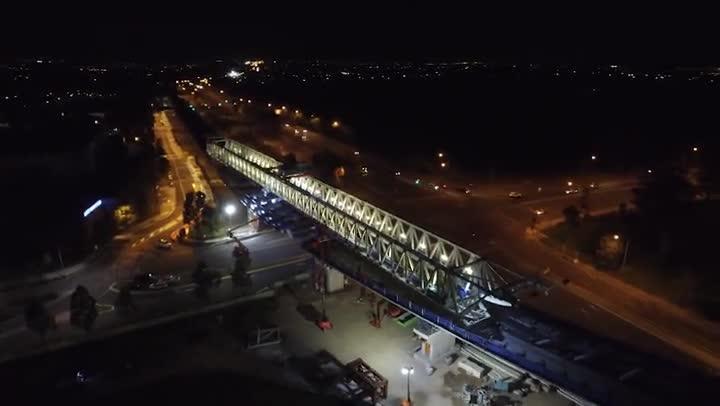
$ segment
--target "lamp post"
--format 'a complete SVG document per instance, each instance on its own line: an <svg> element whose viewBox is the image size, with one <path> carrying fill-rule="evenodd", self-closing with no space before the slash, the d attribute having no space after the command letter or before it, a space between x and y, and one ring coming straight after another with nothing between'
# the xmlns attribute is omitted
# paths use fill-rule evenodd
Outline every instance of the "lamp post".
<svg viewBox="0 0 720 406"><path fill-rule="evenodd" d="M619 269L622 270L626 264L629 249L630 241L629 239L624 239L623 244L623 257ZM614 234L613 237L614 240L618 240L622 237L618 234Z"/></svg>
<svg viewBox="0 0 720 406"><path fill-rule="evenodd" d="M412 367L404 367L401 369L401 373L407 377L407 392L406 403L408 406L412 404L410 394L410 377L414 372L414 368Z"/></svg>

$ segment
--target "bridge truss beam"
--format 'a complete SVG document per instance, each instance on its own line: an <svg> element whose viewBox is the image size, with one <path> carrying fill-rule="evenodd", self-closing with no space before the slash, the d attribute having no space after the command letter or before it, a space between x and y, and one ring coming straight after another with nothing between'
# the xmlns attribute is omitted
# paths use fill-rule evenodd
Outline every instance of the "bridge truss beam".
<svg viewBox="0 0 720 406"><path fill-rule="evenodd" d="M519 276L463 248L356 197L310 176L284 177L280 169L282 163L271 157L236 141L225 139L207 143L207 151L212 158L232 168L286 201L355 246L360 253L412 288L437 299L468 326L490 317L483 302L489 302L508 307L510 302L499 295L503 286L516 285Z"/></svg>

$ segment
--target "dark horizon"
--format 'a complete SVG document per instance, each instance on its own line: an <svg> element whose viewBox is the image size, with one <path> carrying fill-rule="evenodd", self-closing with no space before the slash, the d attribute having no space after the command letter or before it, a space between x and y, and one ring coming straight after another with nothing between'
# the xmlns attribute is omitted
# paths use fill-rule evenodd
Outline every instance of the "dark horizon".
<svg viewBox="0 0 720 406"><path fill-rule="evenodd" d="M343 10L328 7L312 10L269 12L208 7L201 10L165 10L148 6L126 17L123 10L102 15L83 16L88 10L73 12L64 9L51 17L10 19L0 33L6 38L4 58L62 57L68 59L98 61L172 62L199 59L245 56L288 58L353 59L460 59L464 58L543 63L702 66L720 64L720 56L714 50L713 26L709 20L710 10L693 16L685 16L682 10L635 10L631 9L579 10L541 8L537 10L518 9L526 12L496 13L464 7L387 7L380 9L369 5L359 10Z"/></svg>

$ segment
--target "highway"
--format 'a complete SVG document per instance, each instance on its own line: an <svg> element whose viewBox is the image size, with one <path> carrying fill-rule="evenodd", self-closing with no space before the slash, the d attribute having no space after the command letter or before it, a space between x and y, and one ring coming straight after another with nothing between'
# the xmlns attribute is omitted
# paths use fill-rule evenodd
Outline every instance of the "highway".
<svg viewBox="0 0 720 406"><path fill-rule="evenodd" d="M522 302L555 317L587 329L601 336L607 336L627 343L636 348L704 369L720 370L720 326L705 320L694 313L624 283L608 274L598 272L591 267L574 261L526 233L533 209L542 208L546 212L542 221L557 221L563 208L578 203L579 194L564 194L568 180L575 184L588 183L589 179L600 184L600 189L590 193L590 206L592 211L606 211L631 200L634 176L605 178L589 175L573 179L559 178L552 182L545 179L526 179L488 185L478 181L472 182L463 174L448 175L448 189L441 188L440 177L423 179L423 188L414 184L414 174L406 169L394 168L385 157L374 155L313 131L308 131L303 139L292 130L281 130L279 134L262 132L268 125L260 121L256 109L265 109L261 103L237 108L223 101L229 96L220 96L213 87L187 97L216 129L220 135L232 136L276 157L293 152L299 161L309 162L313 154L321 149L327 149L351 162L356 162L341 179L326 179L330 183L436 233L519 273L542 278L553 287L550 295L521 296ZM466 195L452 190L459 180L473 184L471 195ZM515 201L508 198L507 193L516 189L526 195L524 199ZM253 119L257 122L251 131L242 131ZM363 176L358 169L362 164L368 167L368 174ZM440 186L436 191L428 182ZM394 171L401 171L401 176L394 176ZM212 108L200 108L206 103Z"/></svg>
<svg viewBox="0 0 720 406"><path fill-rule="evenodd" d="M73 267L74 272L63 277L28 283L5 284L0 294L0 306L16 316L0 323L0 360L11 358L28 351L40 349L51 343L84 339L87 334L69 326L69 298L76 286L84 285L97 300L101 310L93 333L149 319L195 308L205 304L196 297L190 275L199 261L205 261L210 268L227 274L232 266L232 244L226 240L205 244L187 245L178 243L168 250L157 249L158 238L167 238L180 227L182 220L182 209L185 192L211 184L214 192L225 200L229 198L227 189L214 168L206 168L202 172L190 157L200 157L201 150L172 111L156 113L154 130L157 137L161 139L171 165L170 177L165 185L158 185L163 196L163 205L156 216L126 230L111 243L85 262ZM255 230L247 226L237 230L250 254L252 287L245 290L234 289L229 277L223 278L222 283L210 292L211 302L221 302L254 292L265 291L278 282L289 280L309 269L310 256L299 246L298 242L274 230ZM180 286L155 292L139 292L132 295L138 312L128 317L120 316L113 308L119 286L132 279L135 274L148 272L158 274L172 273L181 276ZM22 316L24 305L32 297L43 299L50 313L54 314L59 326L58 330L49 333L46 342L27 330Z"/></svg>

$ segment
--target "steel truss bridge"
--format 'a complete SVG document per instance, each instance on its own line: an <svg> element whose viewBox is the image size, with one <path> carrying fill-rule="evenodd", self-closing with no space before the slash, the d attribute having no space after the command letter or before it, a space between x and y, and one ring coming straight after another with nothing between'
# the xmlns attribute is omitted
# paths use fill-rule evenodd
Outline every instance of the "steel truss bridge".
<svg viewBox="0 0 720 406"><path fill-rule="evenodd" d="M586 399L605 404L631 404L646 403L645 391L656 391L671 376L687 385L693 383L684 369L677 370L660 360L587 335L556 329L532 318L526 319L521 310L513 309L500 318L503 328L502 341L485 335L479 322L490 318L489 304L509 307L513 305L512 292L527 284L537 285L538 281L528 280L426 230L310 176L295 176L286 174L280 161L230 139L208 140L207 151L211 157L242 174L342 238L344 243L386 272L401 285L414 290L449 312L455 320L445 318L411 302L406 291L404 295L370 279L364 285L387 298L502 361L555 385L560 384L564 395L579 404L591 404ZM359 270L340 269L348 276L365 278ZM629 380L633 381L630 386L645 388L641 393L628 387Z"/></svg>
<svg viewBox="0 0 720 406"><path fill-rule="evenodd" d="M236 170L281 198L356 247L357 251L410 287L436 299L468 327L490 317L484 302L502 306L512 306L512 300L509 291L527 282L518 275L430 232L347 193L310 176L285 176L281 169L282 163L271 157L235 141L227 139L208 143L207 150L211 157Z"/></svg>

